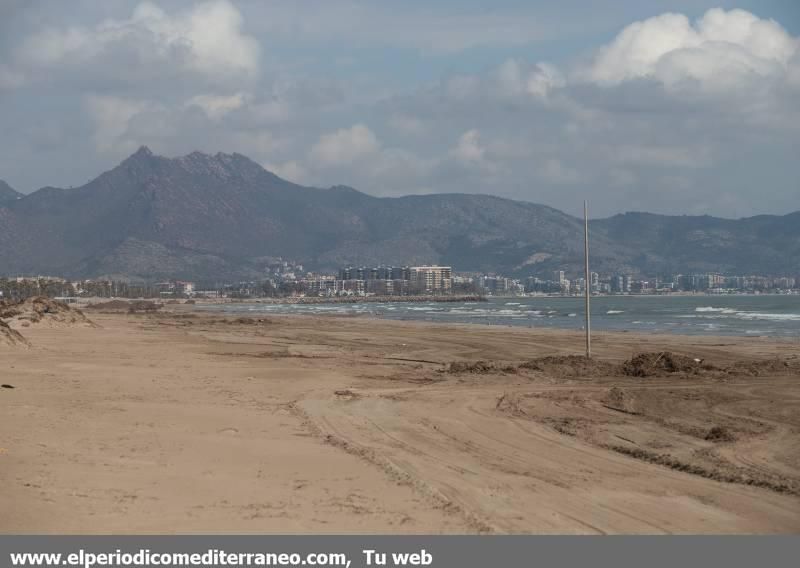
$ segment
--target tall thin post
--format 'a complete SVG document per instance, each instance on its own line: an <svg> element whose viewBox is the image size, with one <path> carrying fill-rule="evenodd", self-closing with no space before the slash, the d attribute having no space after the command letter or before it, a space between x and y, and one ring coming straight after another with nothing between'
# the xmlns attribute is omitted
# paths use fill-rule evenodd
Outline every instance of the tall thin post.
<svg viewBox="0 0 800 568"><path fill-rule="evenodd" d="M590 320L590 314L591 278L589 267L589 244L588 221L588 205L586 199L584 202L584 234L585 240L584 244L585 254L585 319L586 341L586 357L591 358L591 343Z"/></svg>

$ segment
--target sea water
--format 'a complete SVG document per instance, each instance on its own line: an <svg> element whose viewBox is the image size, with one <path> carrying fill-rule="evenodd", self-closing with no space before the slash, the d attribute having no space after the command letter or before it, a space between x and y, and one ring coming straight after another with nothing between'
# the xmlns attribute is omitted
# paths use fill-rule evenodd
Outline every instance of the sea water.
<svg viewBox="0 0 800 568"><path fill-rule="evenodd" d="M757 295L723 296L698 295L694 296L608 296L592 298L591 318L593 330L691 334L784 337L800 337L800 295ZM238 303L207 305L204 309L236 314L267 314L272 313L366 315L395 320L415 320L454 323L474 323L544 328L583 329L583 299L575 297L526 297L522 298L491 298L485 302L394 302L390 303L368 302L348 304L298 304Z"/></svg>

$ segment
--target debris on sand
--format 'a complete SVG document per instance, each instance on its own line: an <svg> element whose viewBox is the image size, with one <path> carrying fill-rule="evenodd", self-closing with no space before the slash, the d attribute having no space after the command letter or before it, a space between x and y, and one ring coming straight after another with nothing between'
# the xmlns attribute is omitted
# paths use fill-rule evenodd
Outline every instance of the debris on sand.
<svg viewBox="0 0 800 568"><path fill-rule="evenodd" d="M788 360L777 359L754 361L739 361L726 368L725 372L732 375L751 376L782 374L789 372L794 372L800 374L800 365L794 364Z"/></svg>
<svg viewBox="0 0 800 568"><path fill-rule="evenodd" d="M146 313L155 313L163 307L163 304L158 303L150 301L146 301L139 300L130 303L127 313L129 314Z"/></svg>
<svg viewBox="0 0 800 568"><path fill-rule="evenodd" d="M86 309L90 310L115 311L127 311L131 304L132 303L124 300L110 300L110 301L94 303L88 305Z"/></svg>
<svg viewBox="0 0 800 568"><path fill-rule="evenodd" d="M240 317L232 320L227 320L227 323L232 325L235 324L247 325L270 324L274 322L266 318L244 317Z"/></svg>
<svg viewBox="0 0 800 568"><path fill-rule="evenodd" d="M703 371L712 371L716 370L715 366L705 363L702 359L689 357L673 353L669 351L647 352L638 354L622 364L622 373L627 376L640 377L663 376L677 373L690 374L699 374Z"/></svg>
<svg viewBox="0 0 800 568"><path fill-rule="evenodd" d="M0 320L0 345L17 346L29 346L30 344L21 333L14 329L13 329L6 323L2 320Z"/></svg>
<svg viewBox="0 0 800 568"><path fill-rule="evenodd" d="M519 369L538 371L556 378L573 377L587 377L610 376L616 374L617 366L607 362L589 358L584 356L566 355L564 356L546 356L530 360L520 365Z"/></svg>
<svg viewBox="0 0 800 568"><path fill-rule="evenodd" d="M347 400L354 400L360 398L360 395L349 389L342 390L337 390L333 393L338 397Z"/></svg>
<svg viewBox="0 0 800 568"><path fill-rule="evenodd" d="M161 309L164 305L162 304L147 300L134 300L130 301L118 299L92 304L86 308L108 313L126 313L130 314L143 313L153 313Z"/></svg>
<svg viewBox="0 0 800 568"><path fill-rule="evenodd" d="M480 374L503 373L517 373L517 368L511 365L501 365L490 361L480 360L475 361L458 361L449 363L443 371L450 374Z"/></svg>
<svg viewBox="0 0 800 568"><path fill-rule="evenodd" d="M527 371L534 371L555 379L593 378L618 376L639 377L691 376L715 379L723 379L728 376L747 376L800 374L800 359L743 360L724 366L714 365L702 358L683 355L669 351L641 352L621 363L605 361L580 355L557 355L535 358L517 365L501 361L486 360L464 361L456 361L448 363L436 372L454 375L523 374Z"/></svg>
<svg viewBox="0 0 800 568"><path fill-rule="evenodd" d="M715 442L732 442L736 440L735 435L727 428L723 426L713 426L708 432L705 437L705 440Z"/></svg>
<svg viewBox="0 0 800 568"><path fill-rule="evenodd" d="M27 327L31 324L42 324L54 327L79 325L90 326L95 326L79 309L70 307L68 304L45 297L37 296L13 303L5 302L0 305L0 319L5 319L10 328Z"/></svg>
<svg viewBox="0 0 800 568"><path fill-rule="evenodd" d="M492 372L496 370L495 364L481 360L472 362L464 361L451 362L447 367L447 372L453 374L463 374L467 373L480 374L484 374Z"/></svg>
<svg viewBox="0 0 800 568"><path fill-rule="evenodd" d="M619 373L619 367L609 362L573 355L547 356L529 360L518 365L514 365L498 362L484 360L452 362L442 371L451 374L515 374L526 371L537 371L555 378L596 377L607 376L612 376Z"/></svg>
<svg viewBox="0 0 800 568"><path fill-rule="evenodd" d="M800 495L800 483L795 479L783 475L760 471L751 471L744 468L731 465L724 467L708 466L703 464L687 462L668 453L656 453L645 449L616 445L605 445L604 448L644 461L668 467L675 470L718 481L759 487L785 494Z"/></svg>

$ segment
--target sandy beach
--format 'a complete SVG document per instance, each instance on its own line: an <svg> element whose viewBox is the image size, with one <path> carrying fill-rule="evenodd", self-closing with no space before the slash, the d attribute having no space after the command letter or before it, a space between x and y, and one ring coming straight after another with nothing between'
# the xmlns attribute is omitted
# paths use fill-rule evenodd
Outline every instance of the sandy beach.
<svg viewBox="0 0 800 568"><path fill-rule="evenodd" d="M800 364L797 341L597 333L593 363L581 359L581 334L567 331L386 321L364 317L277 316L266 318L230 318L193 313L189 306L176 306L171 314L87 313L96 326L31 326L20 330L30 345L0 346L0 531L21 533L800 533ZM690 369L669 370L674 353L702 361ZM656 354L633 363L623 364L639 352Z"/></svg>

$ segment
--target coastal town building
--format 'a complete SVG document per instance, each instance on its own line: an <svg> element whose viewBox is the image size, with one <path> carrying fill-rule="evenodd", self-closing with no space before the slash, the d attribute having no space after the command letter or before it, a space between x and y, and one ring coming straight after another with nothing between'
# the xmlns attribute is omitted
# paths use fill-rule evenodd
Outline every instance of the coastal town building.
<svg viewBox="0 0 800 568"><path fill-rule="evenodd" d="M248 282L225 283L170 280L153 283L95 279L69 281L61 277L47 276L16 276L0 277L0 298L11 300L39 295L55 298L99 297L156 298L244 298L302 296L332 297L339 296L485 295L490 296L550 295L570 296L584 294L586 286L581 273L571 273L575 280L568 279L566 270L551 271L551 279L530 276L520 279L495 273L467 272L455 273L450 266L397 266L345 267L335 273L313 272L297 273L301 264L282 260L274 262L268 276ZM780 275L727 275L715 273L681 274L648 277L623 273L608 275L591 272L591 294L626 294L643 295L666 294L800 294L800 275L792 273Z"/></svg>
<svg viewBox="0 0 800 568"><path fill-rule="evenodd" d="M449 266L417 266L409 268L409 278L411 286L428 293L435 293L439 292L448 293L452 288L452 268Z"/></svg>

